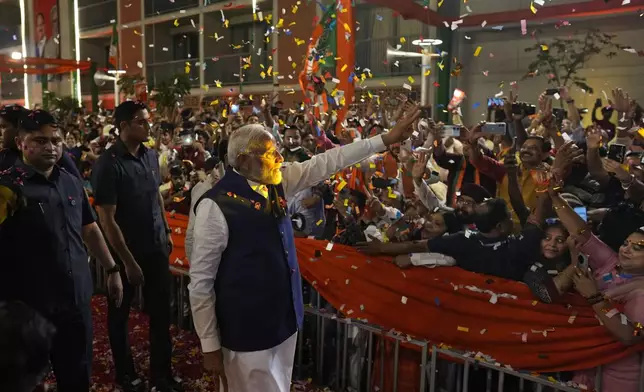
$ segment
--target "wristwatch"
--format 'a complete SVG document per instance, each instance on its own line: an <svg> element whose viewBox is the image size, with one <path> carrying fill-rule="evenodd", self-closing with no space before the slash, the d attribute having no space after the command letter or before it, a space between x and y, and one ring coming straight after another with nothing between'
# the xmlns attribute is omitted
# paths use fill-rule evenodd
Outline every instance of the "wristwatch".
<svg viewBox="0 0 644 392"><path fill-rule="evenodd" d="M120 270L120 265L116 264L113 267L105 271L109 275L119 272L121 269Z"/></svg>

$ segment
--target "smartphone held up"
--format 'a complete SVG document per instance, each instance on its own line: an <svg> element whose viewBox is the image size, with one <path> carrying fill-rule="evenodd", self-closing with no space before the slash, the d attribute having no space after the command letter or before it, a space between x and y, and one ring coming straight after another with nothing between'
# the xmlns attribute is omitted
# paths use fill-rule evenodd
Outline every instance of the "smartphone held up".
<svg viewBox="0 0 644 392"><path fill-rule="evenodd" d="M482 133L492 135L505 135L507 131L507 124L504 122L487 122L482 126L481 131Z"/></svg>
<svg viewBox="0 0 644 392"><path fill-rule="evenodd" d="M444 131L444 136L449 137L460 137L461 130L461 126L457 125L445 125L443 129Z"/></svg>
<svg viewBox="0 0 644 392"><path fill-rule="evenodd" d="M626 153L626 146L621 144L613 144L609 146L607 157L609 159L619 163L624 163L624 161Z"/></svg>

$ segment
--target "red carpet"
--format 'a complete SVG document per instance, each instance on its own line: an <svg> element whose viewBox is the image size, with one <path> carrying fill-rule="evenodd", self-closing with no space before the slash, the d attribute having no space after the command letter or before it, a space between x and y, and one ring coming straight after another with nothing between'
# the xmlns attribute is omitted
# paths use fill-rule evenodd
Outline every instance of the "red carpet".
<svg viewBox="0 0 644 392"><path fill-rule="evenodd" d="M186 392L197 392L214 391L214 386L211 379L203 370L201 353L197 336L191 331L179 331L174 324L171 328L171 333L173 344L173 370L175 375L181 377ZM92 391L103 392L115 391L112 355L107 330L107 304L105 296L94 296L92 302L94 337L93 348ZM148 316L132 309L130 314L129 325L130 332L129 337L135 364L139 375L147 381L149 372ZM293 390L311 390L310 385L298 383ZM49 380L55 382L52 374Z"/></svg>
<svg viewBox="0 0 644 392"><path fill-rule="evenodd" d="M198 338L191 331L180 331L173 325L171 329L173 344L173 372L183 380L186 392L212 391L214 387L210 378L205 374L201 365L201 353L198 347ZM112 354L110 348L107 330L107 304L105 296L95 296L92 302L94 337L93 348L92 391L106 392L115 390ZM138 374L147 380L149 372L149 351L148 328L148 317L140 312L132 310L129 318L130 342Z"/></svg>

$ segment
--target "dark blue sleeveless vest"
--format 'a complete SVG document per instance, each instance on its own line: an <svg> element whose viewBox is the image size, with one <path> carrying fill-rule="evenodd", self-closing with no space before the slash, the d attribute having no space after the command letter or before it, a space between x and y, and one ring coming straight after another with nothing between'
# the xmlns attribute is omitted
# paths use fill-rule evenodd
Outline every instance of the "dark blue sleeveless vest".
<svg viewBox="0 0 644 392"><path fill-rule="evenodd" d="M216 313L222 346L230 350L244 352L264 350L277 346L296 332L303 322L303 309L301 279L297 259L291 221L286 217L278 219L266 210L267 200L251 188L246 179L232 170L228 170L222 179L202 197L215 201L225 216L229 231L229 240L222 257L215 281ZM281 185L277 187L279 196L284 199L283 189Z"/></svg>

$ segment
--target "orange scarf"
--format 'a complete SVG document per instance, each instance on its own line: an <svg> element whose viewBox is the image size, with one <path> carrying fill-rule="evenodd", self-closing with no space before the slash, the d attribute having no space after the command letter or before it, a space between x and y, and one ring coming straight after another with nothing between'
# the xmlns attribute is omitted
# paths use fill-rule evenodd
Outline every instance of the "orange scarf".
<svg viewBox="0 0 644 392"><path fill-rule="evenodd" d="M459 192L462 187L467 166L467 158L463 155L461 167L455 184L451 202L453 207L457 206L456 205L456 197L457 199L456 193ZM480 175L479 171L475 167L475 175L474 182L476 185L480 185Z"/></svg>

